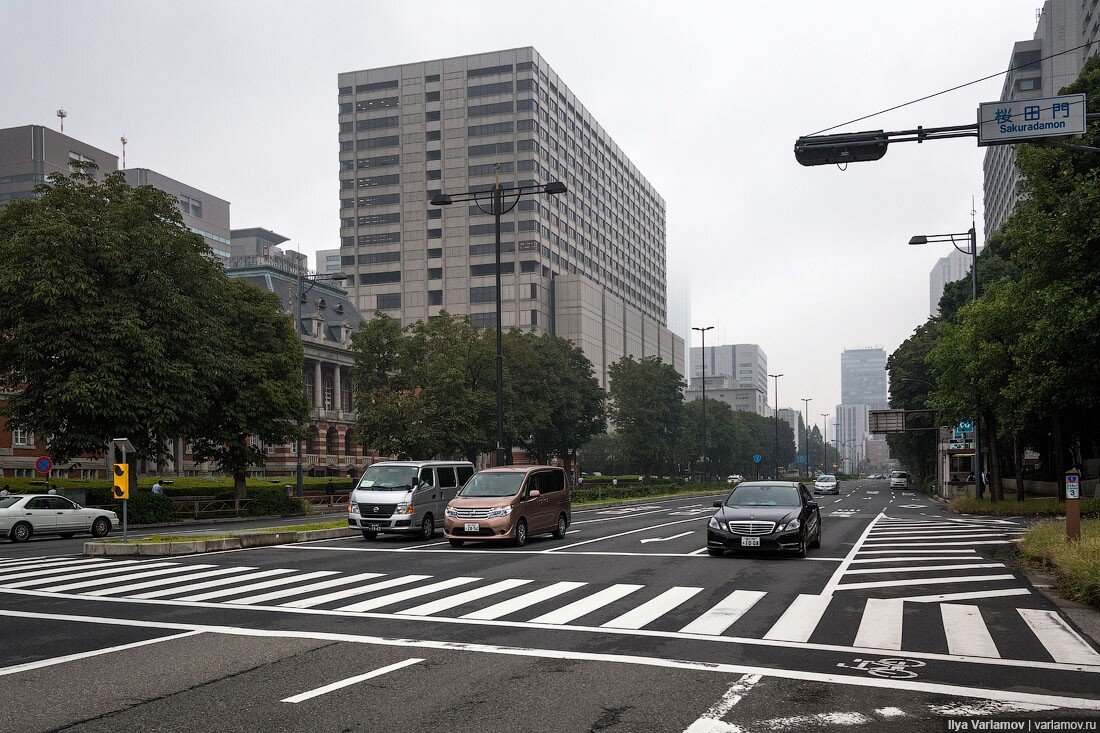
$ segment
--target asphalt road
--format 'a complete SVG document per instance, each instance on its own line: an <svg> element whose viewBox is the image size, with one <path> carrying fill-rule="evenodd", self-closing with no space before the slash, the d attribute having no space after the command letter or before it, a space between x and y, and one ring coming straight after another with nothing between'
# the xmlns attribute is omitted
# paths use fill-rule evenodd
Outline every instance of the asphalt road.
<svg viewBox="0 0 1100 733"><path fill-rule="evenodd" d="M864 480L843 485L841 497L822 497L823 544L805 560L761 555L710 558L704 550L710 499L691 498L577 512L566 539L535 538L523 549L468 544L462 549L386 536L374 541L353 538L159 560L95 560L46 551L35 557L0 555L0 677L0 731L212 730L459 731L540 728L562 731L688 731L692 733L791 730L944 730L947 716L1045 717L1100 720L1100 654L1092 641L1044 599L1011 564L1010 551L1022 523L947 515L931 500Z"/></svg>

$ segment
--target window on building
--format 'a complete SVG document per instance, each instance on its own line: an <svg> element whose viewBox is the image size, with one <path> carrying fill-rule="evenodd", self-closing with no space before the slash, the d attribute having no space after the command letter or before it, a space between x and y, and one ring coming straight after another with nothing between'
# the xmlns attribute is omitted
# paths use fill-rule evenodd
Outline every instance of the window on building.
<svg viewBox="0 0 1100 733"><path fill-rule="evenodd" d="M516 127L517 131L532 131L536 130L537 124L534 119L521 119L516 122Z"/></svg>
<svg viewBox="0 0 1100 733"><path fill-rule="evenodd" d="M439 228L427 229L427 239L442 239L442 229Z"/></svg>
<svg viewBox="0 0 1100 733"><path fill-rule="evenodd" d="M427 111L425 114L425 122L441 121L441 111Z"/></svg>
<svg viewBox="0 0 1100 733"><path fill-rule="evenodd" d="M503 102L471 106L468 109L468 116L471 117L492 115L499 114L511 114L514 109L514 105L512 101Z"/></svg>
<svg viewBox="0 0 1100 733"><path fill-rule="evenodd" d="M362 265L397 262L401 262L401 252L397 251L395 252L387 252L363 254L358 255L358 263ZM348 264L355 264L354 261ZM352 259L355 259L353 255Z"/></svg>
<svg viewBox="0 0 1100 733"><path fill-rule="evenodd" d="M474 287L470 288L469 296L471 303L476 303L495 302L496 296L496 290L495 286L488 286L484 287Z"/></svg>
<svg viewBox="0 0 1100 733"><path fill-rule="evenodd" d="M358 206L363 207L367 207L400 203L400 194L396 193L390 194L382 194L360 197L358 199Z"/></svg>
<svg viewBox="0 0 1100 733"><path fill-rule="evenodd" d="M376 307L380 310L393 310L401 308L401 293L392 293L390 294L378 294L376 301Z"/></svg>
<svg viewBox="0 0 1100 733"><path fill-rule="evenodd" d="M426 173L426 180L441 180L442 175L440 170L427 170Z"/></svg>
<svg viewBox="0 0 1100 733"><path fill-rule="evenodd" d="M529 299L538 299L538 285L535 283L529 283Z"/></svg>
<svg viewBox="0 0 1100 733"><path fill-rule="evenodd" d="M470 274L472 277L481 276L495 275L496 271L495 263L486 263L484 264L478 264L470 265ZM503 274L510 274L514 273L514 262L502 262L500 272Z"/></svg>
<svg viewBox="0 0 1100 733"><path fill-rule="evenodd" d="M442 210L437 208L435 209L431 209L427 211L427 219L431 220L434 219L442 219Z"/></svg>
<svg viewBox="0 0 1100 733"><path fill-rule="evenodd" d="M468 98L496 95L509 94L513 94L513 85L511 81L502 82L471 86L467 87L467 94Z"/></svg>
<svg viewBox="0 0 1100 733"><path fill-rule="evenodd" d="M530 321L531 325L538 325L538 311L533 308L530 312Z"/></svg>
<svg viewBox="0 0 1100 733"><path fill-rule="evenodd" d="M34 440L33 433L28 430L20 428L16 428L12 430L13 447L34 447Z"/></svg>
<svg viewBox="0 0 1100 733"><path fill-rule="evenodd" d="M357 85L355 88L355 93L360 93L393 89L397 89L400 83L396 80L390 80L386 81Z"/></svg>
<svg viewBox="0 0 1100 733"><path fill-rule="evenodd" d="M390 232L386 233L359 235L356 242L360 245L375 245L396 243L401 241L401 236L400 232Z"/></svg>
<svg viewBox="0 0 1100 733"><path fill-rule="evenodd" d="M537 71L537 68L532 61L518 62L515 67L516 71L528 71L530 70Z"/></svg>
<svg viewBox="0 0 1100 733"><path fill-rule="evenodd" d="M326 410L333 410L333 397L334 393L333 380L331 376L327 376L323 378L323 408Z"/></svg>
<svg viewBox="0 0 1100 733"><path fill-rule="evenodd" d="M438 306L443 304L443 290L430 290L428 293L428 305L433 306Z"/></svg>
<svg viewBox="0 0 1100 733"><path fill-rule="evenodd" d="M427 255L428 259L435 259L442 258L442 248L429 248L427 251Z"/></svg>
<svg viewBox="0 0 1100 733"><path fill-rule="evenodd" d="M353 92L353 86L346 86L344 87L339 87L339 94L340 96L352 94Z"/></svg>
<svg viewBox="0 0 1100 733"><path fill-rule="evenodd" d="M443 278L443 268L428 268L427 272L428 280L439 280Z"/></svg>
<svg viewBox="0 0 1100 733"><path fill-rule="evenodd" d="M397 223L401 222L401 215L398 211L391 213L366 215L357 217L359 226L366 226ZM348 226L353 225L349 223Z"/></svg>
<svg viewBox="0 0 1100 733"><path fill-rule="evenodd" d="M399 165L400 161L400 155L396 155L374 156L366 158L361 158L356 161L356 166L360 169L383 167L387 167Z"/></svg>
<svg viewBox="0 0 1100 733"><path fill-rule="evenodd" d="M397 108L399 105L399 97L390 97L367 100L361 100L356 103L356 112L364 112L377 109Z"/></svg>
<svg viewBox="0 0 1100 733"><path fill-rule="evenodd" d="M495 223L471 225L469 225L469 235L473 236L484 235L491 235L496 233ZM512 233L514 230L514 222L501 222L501 233Z"/></svg>
<svg viewBox="0 0 1100 733"><path fill-rule="evenodd" d="M440 74L434 74L432 75L427 75L423 78L425 83L438 82L440 81Z"/></svg>
<svg viewBox="0 0 1100 733"><path fill-rule="evenodd" d="M470 324L478 328L495 328L497 323L496 318L496 314L493 312L489 312L485 313L473 313L469 315Z"/></svg>
<svg viewBox="0 0 1100 733"><path fill-rule="evenodd" d="M374 176L360 177L357 182L359 187L370 187L392 185L396 185L400 183L400 178L399 174L389 174L385 175L378 175Z"/></svg>
<svg viewBox="0 0 1100 733"><path fill-rule="evenodd" d="M495 243L470 245L468 253L472 256L476 256L491 255L495 253L496 245ZM502 253L511 253L515 251L515 242L502 242L500 246Z"/></svg>
<svg viewBox="0 0 1100 733"><path fill-rule="evenodd" d="M431 161L436 161L441 160L441 150L427 150L426 153L426 160Z"/></svg>
<svg viewBox="0 0 1100 733"><path fill-rule="evenodd" d="M349 133L354 131L353 122L349 121L339 123L339 133Z"/></svg>
<svg viewBox="0 0 1100 733"><path fill-rule="evenodd" d="M356 121L356 130L369 130L390 128L399 126L399 116L391 116L389 117L380 117Z"/></svg>
<svg viewBox="0 0 1100 733"><path fill-rule="evenodd" d="M511 121L472 126L468 127L468 137L504 134L510 134L513 130L513 124Z"/></svg>
<svg viewBox="0 0 1100 733"><path fill-rule="evenodd" d="M397 134L392 136L387 136L361 139L356 141L356 145L358 150L372 149L398 146L400 143L400 138Z"/></svg>
<svg viewBox="0 0 1100 733"><path fill-rule="evenodd" d="M510 173L514 172L514 165L512 161L504 161L497 163L469 166L468 171L468 175L472 177L477 176L496 175L498 173Z"/></svg>
<svg viewBox="0 0 1100 733"><path fill-rule="evenodd" d="M347 141L340 141L340 152L352 152L355 148L355 143L349 140Z"/></svg>
<svg viewBox="0 0 1100 733"><path fill-rule="evenodd" d="M1017 79L1016 86L1019 91L1033 91L1041 88L1041 79L1037 78L1027 78L1023 79Z"/></svg>
<svg viewBox="0 0 1100 733"><path fill-rule="evenodd" d="M390 271L371 273L364 273L360 275L360 283L364 285L373 284L377 284L396 283L401 281L401 271Z"/></svg>
<svg viewBox="0 0 1100 733"><path fill-rule="evenodd" d="M339 114L349 114L353 112L353 105L351 102L339 103Z"/></svg>
<svg viewBox="0 0 1100 733"><path fill-rule="evenodd" d="M467 78L472 78L507 73L512 73L514 67L510 64L491 67L486 67L467 70Z"/></svg>
<svg viewBox="0 0 1100 733"><path fill-rule="evenodd" d="M441 141L441 131L435 130L437 131L430 131L426 132L426 141Z"/></svg>
<svg viewBox="0 0 1100 733"><path fill-rule="evenodd" d="M537 261L524 260L520 262L520 271L523 273L530 273L537 272L539 264Z"/></svg>
<svg viewBox="0 0 1100 733"><path fill-rule="evenodd" d="M505 142L492 143L480 145L469 146L468 151L469 157L474 157L486 155L493 155L509 153L513 153L513 144L510 140Z"/></svg>

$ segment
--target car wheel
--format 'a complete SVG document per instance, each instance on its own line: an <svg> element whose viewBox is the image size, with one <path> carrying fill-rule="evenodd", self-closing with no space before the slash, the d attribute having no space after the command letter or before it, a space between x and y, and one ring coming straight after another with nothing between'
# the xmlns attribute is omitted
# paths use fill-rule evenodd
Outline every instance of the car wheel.
<svg viewBox="0 0 1100 733"><path fill-rule="evenodd" d="M558 519L557 525L553 535L554 539L564 539L566 535L568 524L565 515L561 514Z"/></svg>
<svg viewBox="0 0 1100 733"><path fill-rule="evenodd" d="M709 556L714 557L720 557L724 556L724 551L720 549L714 549L708 548L707 552Z"/></svg>
<svg viewBox="0 0 1100 733"><path fill-rule="evenodd" d="M365 539L369 540L373 540L377 538L379 532L368 530L362 530L362 534Z"/></svg>
<svg viewBox="0 0 1100 733"><path fill-rule="evenodd" d="M821 546L821 530L820 519L818 523L818 528L813 541L810 545L810 549L819 549Z"/></svg>
<svg viewBox="0 0 1100 733"><path fill-rule="evenodd" d="M105 517L99 517L92 523L91 532L94 537L103 537L107 535L112 527L110 521Z"/></svg>
<svg viewBox="0 0 1100 733"><path fill-rule="evenodd" d="M33 532L31 525L25 522L20 522L13 526L10 532L9 537L13 543L20 543L28 541Z"/></svg>
<svg viewBox="0 0 1100 733"><path fill-rule="evenodd" d="M422 540L430 540L434 534L435 529L433 517L429 514L424 519L421 525L420 535L419 535Z"/></svg>
<svg viewBox="0 0 1100 733"><path fill-rule="evenodd" d="M521 518L517 523L515 530L514 545L518 547L522 547L526 545L527 541L527 522Z"/></svg>
<svg viewBox="0 0 1100 733"><path fill-rule="evenodd" d="M450 538L449 542L451 546L457 548L461 548L464 544L464 540L460 539Z"/></svg>

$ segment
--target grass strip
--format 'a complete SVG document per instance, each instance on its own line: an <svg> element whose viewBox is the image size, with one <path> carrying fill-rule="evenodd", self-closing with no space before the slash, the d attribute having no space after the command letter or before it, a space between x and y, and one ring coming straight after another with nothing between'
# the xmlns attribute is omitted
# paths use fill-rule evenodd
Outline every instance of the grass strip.
<svg viewBox="0 0 1100 733"><path fill-rule="evenodd" d="M1031 527L1019 545L1019 554L1028 563L1050 569L1056 578L1056 586L1061 596L1100 608L1100 520L1087 520L1082 522L1080 542L1067 542L1065 521L1040 521Z"/></svg>
<svg viewBox="0 0 1100 733"><path fill-rule="evenodd" d="M1000 516L1041 517L1065 517L1065 504L1054 498L1035 499L1023 501L1009 500L997 502L984 498L980 500L968 496L954 499L949 502L949 507L952 511L960 513ZM1100 499L1081 499L1081 513L1083 517L1100 518Z"/></svg>
<svg viewBox="0 0 1100 733"><path fill-rule="evenodd" d="M253 528L232 532L192 535L157 534L131 541L137 543L159 543L170 542L199 541L235 537L247 534L281 532L295 532L344 528L348 527L347 519L285 526ZM107 542L121 542L121 540L113 539Z"/></svg>

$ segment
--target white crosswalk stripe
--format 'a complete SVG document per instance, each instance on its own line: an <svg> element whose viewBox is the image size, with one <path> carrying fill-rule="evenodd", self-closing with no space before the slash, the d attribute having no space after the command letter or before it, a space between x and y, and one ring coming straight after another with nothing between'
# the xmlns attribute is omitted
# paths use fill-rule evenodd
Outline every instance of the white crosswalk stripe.
<svg viewBox="0 0 1100 733"><path fill-rule="evenodd" d="M0 580L4 587L11 588L21 588L80 579L91 577L106 576L114 577L120 574L144 568L174 566L179 564L170 562L156 563L140 563L136 561L124 561L107 567L98 564L95 570L76 572L67 572L60 575L52 575L48 577L43 577L43 571L28 573L23 577L37 576L29 580L22 579L15 581Z"/></svg>
<svg viewBox="0 0 1100 733"><path fill-rule="evenodd" d="M867 600L865 610L853 646L900 650L902 646L903 602L895 599L882 599L872 598Z"/></svg>
<svg viewBox="0 0 1100 733"><path fill-rule="evenodd" d="M660 618L704 590L700 587L681 587L677 586L666 591L654 598L636 607L603 625L604 627L626 629L640 629Z"/></svg>
<svg viewBox="0 0 1100 733"><path fill-rule="evenodd" d="M515 613L535 604L543 602L586 585L584 582L561 581L551 585L493 605L487 608L465 614L463 618L486 620L494 620Z"/></svg>
<svg viewBox="0 0 1100 733"><path fill-rule="evenodd" d="M681 633L689 633L715 635L721 634L726 630L767 594L762 591L753 591L739 590L733 592L705 613L681 629Z"/></svg>
<svg viewBox="0 0 1100 733"><path fill-rule="evenodd" d="M233 599L230 603L242 605L255 605L265 603L269 601L299 595L307 595L315 591L337 587L341 585L347 585L381 577L381 573L368 572L328 580L303 586L295 586L288 589L284 589Z"/></svg>
<svg viewBox="0 0 1100 733"><path fill-rule="evenodd" d="M644 587L640 585L628 584L619 584L611 586L565 606L537 617L530 621L537 623L558 624L566 624L606 606Z"/></svg>
<svg viewBox="0 0 1100 733"><path fill-rule="evenodd" d="M86 594L95 596L124 595L140 590L168 585L179 584L181 577L170 577L126 585L90 591ZM241 570L254 570L258 568L243 568L232 567L228 568L219 568L202 572L187 574L186 580L223 576L231 574L239 574Z"/></svg>
<svg viewBox="0 0 1100 733"><path fill-rule="evenodd" d="M276 586L316 579L333 575L336 571L315 571L289 577L269 579L241 586L237 585L229 588L224 588L217 590L210 590L197 594L185 596L177 600L185 601L200 602L262 590Z"/></svg>
<svg viewBox="0 0 1100 733"><path fill-rule="evenodd" d="M818 625L829 604L832 600L832 596L820 595L800 594L764 636L764 639L804 642L808 641Z"/></svg>
<svg viewBox="0 0 1100 733"><path fill-rule="evenodd" d="M285 568L268 569L227 578L212 580L154 591L150 591L132 595L136 599L156 599L183 594L215 587L238 584L243 581L250 580L297 572L293 569ZM237 570L245 570L245 568L237 568Z"/></svg>
<svg viewBox="0 0 1100 733"><path fill-rule="evenodd" d="M456 577L427 585L400 591L341 607L337 610L349 612L361 612L374 610L386 606L395 604L403 601L479 581L482 578L470 577Z"/></svg>
<svg viewBox="0 0 1100 733"><path fill-rule="evenodd" d="M284 603L278 605L290 608L313 608L330 602L370 593L379 590L383 590L402 585L418 582L432 577L427 575L407 575L367 584L352 588L312 597Z"/></svg>
<svg viewBox="0 0 1100 733"><path fill-rule="evenodd" d="M1100 665L1100 654L1091 648L1068 624L1057 612L1042 610L1020 608L1018 612L1051 656L1056 662L1093 665Z"/></svg>
<svg viewBox="0 0 1100 733"><path fill-rule="evenodd" d="M999 658L1000 654L981 615L979 607L972 605L941 603L940 608L946 639L950 653L961 655Z"/></svg>

